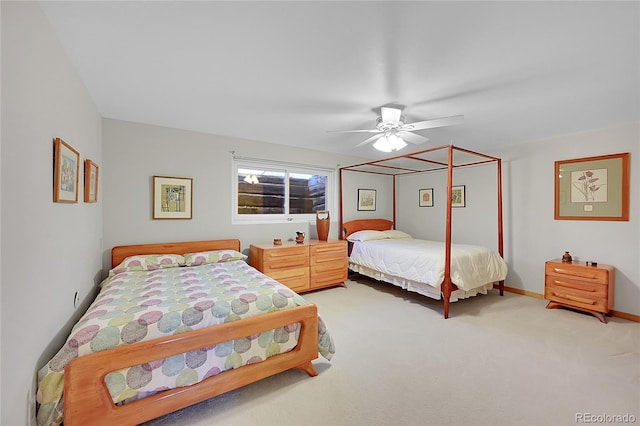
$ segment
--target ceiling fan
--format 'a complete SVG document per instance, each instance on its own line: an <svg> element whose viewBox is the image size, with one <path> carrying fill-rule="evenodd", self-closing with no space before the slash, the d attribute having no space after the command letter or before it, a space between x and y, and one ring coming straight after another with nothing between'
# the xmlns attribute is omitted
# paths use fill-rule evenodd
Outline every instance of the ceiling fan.
<svg viewBox="0 0 640 426"><path fill-rule="evenodd" d="M464 116L460 115L442 118L411 123L404 123L404 118L402 115L402 107L397 107L386 106L380 108L382 114L377 119L376 129L345 130L332 132L342 132L346 133L353 132L378 133L354 146L358 148L374 141L374 148L386 152L396 151L405 147L407 142L415 144L422 144L430 139L411 132L416 131L459 124L463 122Z"/></svg>

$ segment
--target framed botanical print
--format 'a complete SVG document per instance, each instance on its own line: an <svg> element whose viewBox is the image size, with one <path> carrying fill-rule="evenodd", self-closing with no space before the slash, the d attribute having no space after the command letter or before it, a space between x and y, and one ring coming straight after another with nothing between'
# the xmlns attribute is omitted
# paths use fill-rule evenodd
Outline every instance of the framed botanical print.
<svg viewBox="0 0 640 426"><path fill-rule="evenodd" d="M78 152L60 138L54 139L54 182L53 201L63 203L77 203L78 199L79 170L80 156Z"/></svg>
<svg viewBox="0 0 640 426"><path fill-rule="evenodd" d="M559 220L629 221L629 206L630 174L629 167L630 153L617 154L556 161L554 171L555 182L554 195L554 219Z"/></svg>
<svg viewBox="0 0 640 426"><path fill-rule="evenodd" d="M452 207L466 207L466 200L465 185L460 185L458 186L452 186Z"/></svg>

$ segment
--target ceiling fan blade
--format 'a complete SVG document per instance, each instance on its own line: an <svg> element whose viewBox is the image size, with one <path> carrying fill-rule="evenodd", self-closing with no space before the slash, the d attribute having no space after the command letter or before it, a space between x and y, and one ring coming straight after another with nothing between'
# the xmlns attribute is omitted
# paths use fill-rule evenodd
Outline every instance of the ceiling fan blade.
<svg viewBox="0 0 640 426"><path fill-rule="evenodd" d="M381 131L382 130L374 129L370 129L366 130L364 129L361 129L357 130L342 130L326 131L329 133L352 133L357 132L376 133L380 133Z"/></svg>
<svg viewBox="0 0 640 426"><path fill-rule="evenodd" d="M458 115L449 117L406 124L402 128L403 130L407 130L411 131L428 129L432 128L441 127L459 124L463 123L464 119L464 115Z"/></svg>
<svg viewBox="0 0 640 426"><path fill-rule="evenodd" d="M400 122L401 114L402 110L397 108L385 107L381 107L381 119L382 123L398 124Z"/></svg>
<svg viewBox="0 0 640 426"><path fill-rule="evenodd" d="M356 148L363 146L368 143L372 142L383 136L383 134L377 134L379 135L375 135L359 143L360 144L355 145L355 149Z"/></svg>
<svg viewBox="0 0 640 426"><path fill-rule="evenodd" d="M407 142L415 144L420 144L428 141L429 139L420 135L415 134L408 132L399 132L398 135L400 137Z"/></svg>

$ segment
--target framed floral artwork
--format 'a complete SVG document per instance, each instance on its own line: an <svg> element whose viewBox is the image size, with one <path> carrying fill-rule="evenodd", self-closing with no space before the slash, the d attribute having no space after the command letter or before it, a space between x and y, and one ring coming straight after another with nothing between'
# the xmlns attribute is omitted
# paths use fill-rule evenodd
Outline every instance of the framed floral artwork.
<svg viewBox="0 0 640 426"><path fill-rule="evenodd" d="M426 189L419 189L419 207L432 207L434 206L433 197L433 188L428 188Z"/></svg>
<svg viewBox="0 0 640 426"><path fill-rule="evenodd" d="M80 156L78 152L60 138L54 139L54 184L53 201L63 203L77 203L78 199L79 170Z"/></svg>
<svg viewBox="0 0 640 426"><path fill-rule="evenodd" d="M629 165L630 157L629 153L616 154L559 161L555 161L554 176L555 180L554 197L554 219L559 220L590 220L613 221L629 221L629 199L630 177Z"/></svg>
<svg viewBox="0 0 640 426"><path fill-rule="evenodd" d="M466 200L465 185L460 185L458 186L452 186L452 207L466 207Z"/></svg>
<svg viewBox="0 0 640 426"><path fill-rule="evenodd" d="M88 159L86 159L84 163L84 203L96 203L98 195L98 175L99 167L95 163Z"/></svg>

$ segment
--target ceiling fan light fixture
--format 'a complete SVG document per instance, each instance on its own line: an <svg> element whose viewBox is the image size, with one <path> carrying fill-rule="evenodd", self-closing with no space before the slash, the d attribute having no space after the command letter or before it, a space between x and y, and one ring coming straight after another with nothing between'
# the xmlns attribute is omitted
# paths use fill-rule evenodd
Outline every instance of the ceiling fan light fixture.
<svg viewBox="0 0 640 426"><path fill-rule="evenodd" d="M384 152L388 152L397 151L403 148L407 145L403 139L394 134L391 134L380 137L374 144L373 147L378 150Z"/></svg>

